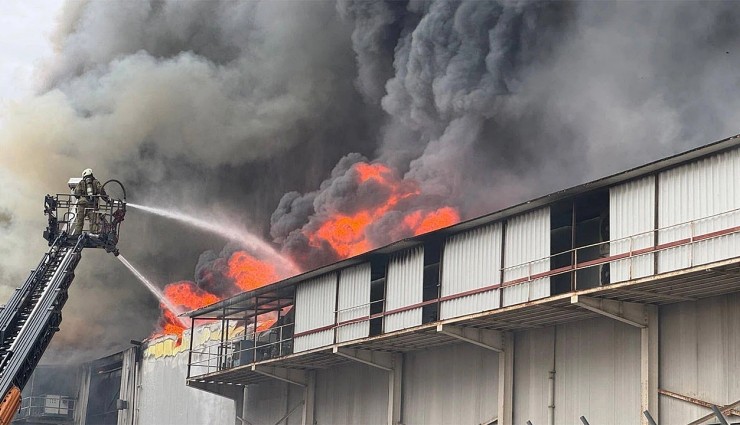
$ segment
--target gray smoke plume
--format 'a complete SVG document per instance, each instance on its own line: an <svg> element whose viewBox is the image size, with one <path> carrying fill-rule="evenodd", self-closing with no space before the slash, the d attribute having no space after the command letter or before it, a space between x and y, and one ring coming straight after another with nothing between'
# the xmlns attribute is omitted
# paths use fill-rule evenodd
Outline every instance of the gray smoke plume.
<svg viewBox="0 0 740 425"><path fill-rule="evenodd" d="M403 184L418 185L420 196L401 204L374 222L367 236L377 245L408 234L397 226L406 212L452 205L466 218L737 133L740 54L740 9L730 2L589 2L409 1L269 2L143 0L139 1L77 1L68 3L54 38L57 54L42 67L38 95L7 107L0 136L0 180L0 212L0 254L1 296L7 297L43 253L41 199L46 192L64 191L66 180L90 165L101 179L115 177L125 181L132 201L237 215L308 267L337 259L330 247L307 243L306 236L334 212L347 212L388 195L384 188L355 184L353 164L363 161L387 164ZM110 257L85 252L55 348L61 351L65 341L91 354L147 334L156 320L158 306ZM191 279L197 266L199 284L218 282L199 278L207 270L219 271L230 249L218 254L224 242L178 225L131 211L125 223L121 251L157 283Z"/></svg>

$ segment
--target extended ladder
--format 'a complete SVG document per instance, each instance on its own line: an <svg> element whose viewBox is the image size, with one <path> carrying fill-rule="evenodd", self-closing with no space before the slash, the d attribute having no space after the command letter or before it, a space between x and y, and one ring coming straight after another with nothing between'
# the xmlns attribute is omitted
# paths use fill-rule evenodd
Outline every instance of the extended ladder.
<svg viewBox="0 0 740 425"><path fill-rule="evenodd" d="M59 330L61 319L61 310L68 298L67 291L74 277L74 270L80 260L85 236L78 236L75 241L67 241L66 235L61 235L53 244L42 260L23 285L17 289L0 313L0 395L7 395L12 388L22 389L28 380L55 332ZM2 423L2 413L0 409L0 423Z"/></svg>

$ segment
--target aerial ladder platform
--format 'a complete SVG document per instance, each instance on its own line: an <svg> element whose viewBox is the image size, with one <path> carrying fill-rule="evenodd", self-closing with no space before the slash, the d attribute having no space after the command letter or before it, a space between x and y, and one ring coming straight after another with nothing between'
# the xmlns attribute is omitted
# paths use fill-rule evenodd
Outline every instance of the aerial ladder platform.
<svg viewBox="0 0 740 425"><path fill-rule="evenodd" d="M48 226L44 233L50 248L21 287L16 289L10 299L0 311L0 411L0 425L9 425L18 411L21 401L21 392L62 321L62 309L68 298L68 290L74 278L74 271L80 260L84 248L101 248L118 256L117 246L121 223L125 215L125 191L119 181L109 180L120 185L124 195L122 200L98 196L90 197L84 206L71 194L46 195L44 213L48 216ZM85 217L82 229L74 229L75 216L83 213ZM68 184L72 191L80 179L71 179Z"/></svg>

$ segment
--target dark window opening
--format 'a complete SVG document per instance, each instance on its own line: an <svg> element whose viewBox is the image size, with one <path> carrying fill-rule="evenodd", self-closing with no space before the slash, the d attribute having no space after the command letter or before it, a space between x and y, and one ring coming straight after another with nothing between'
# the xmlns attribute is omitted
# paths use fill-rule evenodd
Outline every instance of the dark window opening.
<svg viewBox="0 0 740 425"><path fill-rule="evenodd" d="M442 244L441 240L433 240L424 244L424 262L423 285L423 302L434 300L439 298L440 282L440 268L441 250ZM422 307L422 323L428 323L438 320L439 303L430 303Z"/></svg>
<svg viewBox="0 0 740 425"><path fill-rule="evenodd" d="M573 265L573 254L571 251L573 247L573 202L570 200L553 205L550 210L551 212L551 232L550 239L551 243L550 252L550 270L554 270ZM566 272L552 276L550 280L551 290L552 295L570 292L572 287L572 272Z"/></svg>
<svg viewBox="0 0 740 425"><path fill-rule="evenodd" d="M116 363L103 365L96 367L92 367L91 372L89 386L89 396L87 408L86 422L91 424L108 425L113 425L117 424L118 418L118 412L117 401L120 397L121 373L121 367L122 363L120 361Z"/></svg>
<svg viewBox="0 0 740 425"><path fill-rule="evenodd" d="M388 256L381 256L371 259L371 266L370 305L370 316L382 313L384 310L385 287L388 262ZM383 323L382 316L370 320L369 336L374 336L382 333Z"/></svg>
<svg viewBox="0 0 740 425"><path fill-rule="evenodd" d="M609 243L603 243L609 241L609 194L606 190L575 198L575 245L578 249L576 253L576 262L579 264L609 256ZM576 289L584 289L597 287L609 283L609 263L582 268L576 272Z"/></svg>
<svg viewBox="0 0 740 425"><path fill-rule="evenodd" d="M560 202L551 207L551 243L550 252L552 256L550 262L551 271L609 256L609 244L604 242L609 242L609 194L607 189L598 192L586 194L573 199ZM560 273L551 277L551 294L554 295L576 290L592 288L609 283L609 263L580 269L576 273L570 272Z"/></svg>

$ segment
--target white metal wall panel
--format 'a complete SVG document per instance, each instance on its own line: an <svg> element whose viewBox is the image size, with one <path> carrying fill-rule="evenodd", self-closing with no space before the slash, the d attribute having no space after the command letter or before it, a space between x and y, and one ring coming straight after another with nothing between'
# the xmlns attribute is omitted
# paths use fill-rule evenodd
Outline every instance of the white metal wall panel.
<svg viewBox="0 0 740 425"><path fill-rule="evenodd" d="M524 425L528 420L535 424L548 424L549 391L550 387L549 373L553 368L556 328L549 327L514 333L514 351L514 372L513 423Z"/></svg>
<svg viewBox="0 0 740 425"><path fill-rule="evenodd" d="M295 333L297 334L329 326L335 324L335 313L337 282L337 273L331 273L297 284L295 306L296 311L295 320ZM294 338L294 352L304 351L333 344L334 336L333 328Z"/></svg>
<svg viewBox="0 0 740 425"><path fill-rule="evenodd" d="M578 424L580 416L585 416L591 424L639 424L641 420L640 399L640 329L609 318L597 318L558 326L556 331L555 420L555 424ZM552 364L552 359L547 359L548 364ZM661 417L661 423L676 423L663 421Z"/></svg>
<svg viewBox="0 0 740 425"><path fill-rule="evenodd" d="M385 312L417 304L423 302L423 276L424 254L423 247L420 246L394 255L389 262L386 283L386 293ZM422 307L409 310L385 316L384 321L384 332L390 332L420 325L422 320Z"/></svg>
<svg viewBox="0 0 740 425"><path fill-rule="evenodd" d="M740 214L736 211L740 206L740 149L735 149L661 173L659 181L659 224L661 228L675 226L659 232L659 242L662 244L726 229L740 225ZM659 272L671 271L734 257L740 255L740 234L735 234L709 239L693 244L693 248L688 246L673 248L659 253Z"/></svg>
<svg viewBox="0 0 740 425"><path fill-rule="evenodd" d="M274 379L245 386L243 411L240 416L244 419L246 424L269 424L294 425L301 424L302 409L298 408L288 415L295 406L302 403L304 389L296 385ZM280 421L287 414L287 419Z"/></svg>
<svg viewBox="0 0 740 425"><path fill-rule="evenodd" d="M445 297L498 284L500 283L502 228L501 222L458 234L448 238L444 246L442 264L441 296ZM494 309L499 307L499 289L496 289L447 301L441 302L441 320Z"/></svg>
<svg viewBox="0 0 740 425"><path fill-rule="evenodd" d="M732 294L664 306L660 307L660 385L662 389L720 405L730 404L740 399L740 292ZM659 400L660 404L660 424L689 423L707 414L709 410L684 401L661 395Z"/></svg>
<svg viewBox="0 0 740 425"><path fill-rule="evenodd" d="M345 269L340 272L339 281L337 313L337 324L354 319L369 317L370 313L370 300L371 268L370 263L367 263ZM369 336L369 319L361 322L341 326L336 329L336 342L343 342L365 337Z"/></svg>
<svg viewBox="0 0 740 425"><path fill-rule="evenodd" d="M504 248L505 252L504 257L505 268L504 275L504 283L517 279L548 271L550 267L550 208L546 207L507 220ZM550 296L550 277L545 277L503 288L503 306L507 306L545 297Z"/></svg>
<svg viewBox="0 0 740 425"><path fill-rule="evenodd" d="M468 343L460 343L433 349L415 351L407 354L404 361L403 404L402 422L407 425L446 424L487 424L497 417L498 369L498 354L490 350L483 349ZM352 423L369 423L356 418Z"/></svg>
<svg viewBox="0 0 740 425"><path fill-rule="evenodd" d="M316 371L315 406L315 424L382 424L387 423L388 372L371 366L354 362L350 364ZM300 424L301 414L300 409L296 414L293 424Z"/></svg>
<svg viewBox="0 0 740 425"><path fill-rule="evenodd" d="M610 188L609 212L610 256L623 254L644 248L648 248L654 245L655 213L655 176L650 176ZM647 253L633 258L614 261L610 263L610 279L611 283L619 282L651 275L654 271L654 253Z"/></svg>
<svg viewBox="0 0 740 425"><path fill-rule="evenodd" d="M236 411L235 401L228 398L185 385L188 368L189 353L187 349L172 354L156 349L156 344L163 344L155 341L148 342L138 370L139 377L135 387L135 405L129 404L129 409L135 409L135 420L138 425L224 424L233 424ZM216 323L196 328L195 334L220 335L220 323ZM193 347L193 352L200 352L219 341L207 338L201 342L201 337L196 337ZM185 347L189 346L189 330L183 335ZM174 346L174 341L170 340L170 347ZM149 344L155 344L154 348ZM194 372L198 369L190 369Z"/></svg>
<svg viewBox="0 0 740 425"><path fill-rule="evenodd" d="M133 413L136 400L135 398L136 392L137 358L137 349L133 346L122 353L122 359L121 380L119 398L127 401L130 407L119 411L117 425L127 425L133 423Z"/></svg>

